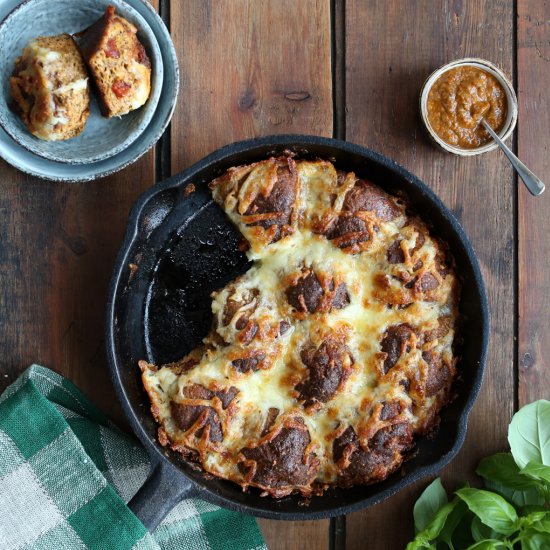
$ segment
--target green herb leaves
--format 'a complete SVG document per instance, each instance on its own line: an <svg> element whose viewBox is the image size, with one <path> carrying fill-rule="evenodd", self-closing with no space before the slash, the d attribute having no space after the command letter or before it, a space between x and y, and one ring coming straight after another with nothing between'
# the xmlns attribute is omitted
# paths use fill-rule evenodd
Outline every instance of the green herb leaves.
<svg viewBox="0 0 550 550"><path fill-rule="evenodd" d="M550 484L550 466L531 461L522 469L520 473L531 478L545 482Z"/></svg>
<svg viewBox="0 0 550 550"><path fill-rule="evenodd" d="M520 469L517 465L511 453L497 453L481 460L476 470L476 473L487 480L494 481L511 489L522 490L528 490L536 484L531 480L520 474Z"/></svg>
<svg viewBox="0 0 550 550"><path fill-rule="evenodd" d="M436 478L425 490L415 504L413 512L415 527L417 532L423 531L427 527L434 516L448 501L447 495L443 487L439 478Z"/></svg>
<svg viewBox="0 0 550 550"><path fill-rule="evenodd" d="M534 462L546 465L550 465L550 402L545 400L539 400L524 407L514 415L509 427L508 438L514 460L520 468L524 468L529 462Z"/></svg>
<svg viewBox="0 0 550 550"><path fill-rule="evenodd" d="M505 535L509 535L516 531L518 526L518 516L515 510L504 498L497 494L483 490L471 488L464 488L456 492L459 498L465 501L469 508L480 520L484 524L492 529L496 532Z"/></svg>
<svg viewBox="0 0 550 550"><path fill-rule="evenodd" d="M516 549L527 550L550 549L550 402L542 400L525 407L514 416L509 427L508 439L511 447L511 453L500 453L484 458L478 466L476 473L483 478L487 490L465 487L457 490L453 499L449 502L445 491L439 479L434 480L425 490L415 504L414 514L416 538L407 546L407 550L429 549L437 550L447 548L453 550L466 549L471 550Z"/></svg>
<svg viewBox="0 0 550 550"><path fill-rule="evenodd" d="M484 478L486 488L499 494L505 498L514 505L519 507L523 507L527 505L544 505L544 499L540 493L539 484L533 479L520 473L520 469L515 462L511 453L499 453L482 459L476 470L477 474Z"/></svg>

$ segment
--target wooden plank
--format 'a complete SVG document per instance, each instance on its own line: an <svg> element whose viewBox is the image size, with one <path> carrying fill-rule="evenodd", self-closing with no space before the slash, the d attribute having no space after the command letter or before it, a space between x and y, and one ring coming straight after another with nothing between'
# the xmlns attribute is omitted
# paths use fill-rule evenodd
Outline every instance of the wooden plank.
<svg viewBox="0 0 550 550"><path fill-rule="evenodd" d="M210 1L200 2L171 2L171 25L182 72L181 96L172 125L172 172L177 172L219 147L231 142L260 135L288 133L306 133L332 136L332 89L330 59L330 2L326 0L312 0L297 2L293 0L236 0L225 2ZM328 547L328 521L282 523L260 520L261 529L271 549L309 548L317 550Z"/></svg>
<svg viewBox="0 0 550 550"><path fill-rule="evenodd" d="M478 254L489 293L492 327L488 366L482 392L470 419L467 441L459 456L445 469L443 478L450 488L470 476L482 456L505 447L506 427L513 411L514 399L514 294L514 177L506 160L497 152L471 158L460 158L437 151L430 143L421 125L418 109L418 96L424 80L436 67L457 58L471 56L483 57L497 63L510 75L513 68L513 4L493 0L485 2L441 2L436 5L428 0L414 2L346 0L346 83L347 103L346 136L348 140L360 143L387 154L415 173L436 191L461 221ZM429 481L425 480L393 497L387 502L366 511L350 515L347 522L348 548L361 548L368 539L370 549L402 548L413 535L412 510L414 501Z"/></svg>
<svg viewBox="0 0 550 550"><path fill-rule="evenodd" d="M518 204L518 226L519 322L518 345L519 367L519 406L540 398L548 399L550 395L550 382L548 375L550 364L548 353L550 346L550 335L548 329L550 305L550 241L547 236L550 229L550 193L548 189L541 197L532 197L519 181ZM548 143L548 122L550 118L550 107L548 103L548 90L550 83L550 2L537 0L519 0L517 4L518 14L517 38L518 42L518 98L519 106L518 129L518 156L550 186L550 147Z"/></svg>
<svg viewBox="0 0 550 550"><path fill-rule="evenodd" d="M130 207L140 193L155 181L155 154L152 150L131 166L112 176L90 183L54 183L27 176L0 160L0 232L3 236L0 249L0 392L34 361L69 377L98 407L120 424L126 423L110 382L104 346L104 315L108 284L115 258L122 240Z"/></svg>
<svg viewBox="0 0 550 550"><path fill-rule="evenodd" d="M281 521L258 519L258 523L263 536L269 550L321 550L329 548L329 520L307 521Z"/></svg>
<svg viewBox="0 0 550 550"><path fill-rule="evenodd" d="M110 382L104 348L104 311L108 285L114 260L122 239L130 207L139 194L154 181L154 155L152 151L135 164L118 174L99 181L79 184L47 182L21 174L4 163L0 164L0 231L3 236L0 255L0 370L4 375L0 380L0 391L33 362L38 362L68 377L105 412L118 418L122 416Z"/></svg>
<svg viewBox="0 0 550 550"><path fill-rule="evenodd" d="M200 2L172 2L171 13L173 36L180 59L182 74L181 98L172 125L172 170L177 172L222 145L259 135L290 133L305 133L332 136L332 94L330 56L330 2L326 0L311 0L296 2L292 0L234 0L222 3L211 0Z"/></svg>

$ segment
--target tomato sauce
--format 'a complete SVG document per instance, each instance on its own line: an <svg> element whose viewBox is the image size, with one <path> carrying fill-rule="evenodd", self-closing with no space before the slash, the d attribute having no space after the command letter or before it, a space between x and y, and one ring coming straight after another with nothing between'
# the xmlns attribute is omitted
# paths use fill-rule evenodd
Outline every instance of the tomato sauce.
<svg viewBox="0 0 550 550"><path fill-rule="evenodd" d="M498 133L505 123L507 111L507 99L503 87L495 77L486 71L475 66L461 66L449 70L442 74L431 87L428 95L427 104L428 122L435 133L448 144L460 148L471 149L480 147L492 139L481 124L482 117Z"/></svg>

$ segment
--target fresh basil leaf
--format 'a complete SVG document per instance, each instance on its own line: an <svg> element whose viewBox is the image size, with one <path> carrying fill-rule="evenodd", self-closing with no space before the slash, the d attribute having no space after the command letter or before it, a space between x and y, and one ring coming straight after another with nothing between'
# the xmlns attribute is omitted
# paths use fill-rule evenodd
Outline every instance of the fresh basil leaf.
<svg viewBox="0 0 550 550"><path fill-rule="evenodd" d="M497 539L501 538L501 535L480 521L482 520L477 516L475 516L472 522L471 527L471 531L474 541L478 542L489 539Z"/></svg>
<svg viewBox="0 0 550 550"><path fill-rule="evenodd" d="M522 469L520 473L526 476L529 476L536 479L541 480L545 482L550 483L550 467L540 463L531 461Z"/></svg>
<svg viewBox="0 0 550 550"><path fill-rule="evenodd" d="M521 543L521 550L548 550L550 547L550 534L546 533L542 533L529 530L522 534L520 539Z"/></svg>
<svg viewBox="0 0 550 550"><path fill-rule="evenodd" d="M451 502L446 504L439 510L436 513L425 529L419 532L416 536L413 542L417 544L424 544L424 546L416 546L419 548L430 548L434 547L429 543L437 538L445 525L447 518L460 501L456 499Z"/></svg>
<svg viewBox="0 0 550 550"><path fill-rule="evenodd" d="M482 459L477 468L476 473L485 479L500 483L506 487L517 490L527 490L535 486L537 483L528 477L521 475L520 470L515 461L511 453L498 453Z"/></svg>
<svg viewBox="0 0 550 550"><path fill-rule="evenodd" d="M527 516L536 512L541 512L545 515L548 511L548 509L543 506L539 505L527 505L521 508L521 515L526 516Z"/></svg>
<svg viewBox="0 0 550 550"><path fill-rule="evenodd" d="M514 459L519 467L523 468L531 461L538 462L544 465L550 466L550 402L545 400L539 400L523 407L514 415L510 424L508 432L508 439Z"/></svg>
<svg viewBox="0 0 550 550"><path fill-rule="evenodd" d="M423 531L420 532L419 535L423 534L426 539L432 540L438 537L444 526L448 517L458 503L459 501L456 499L444 505L434 516L430 522Z"/></svg>
<svg viewBox="0 0 550 550"><path fill-rule="evenodd" d="M481 541L474 544L470 546L467 550L496 550L505 546L501 541L497 540L484 540L486 541Z"/></svg>
<svg viewBox="0 0 550 550"><path fill-rule="evenodd" d="M406 547L406 550L422 550L434 548L432 544L423 540L419 540L415 539L414 540L408 543Z"/></svg>
<svg viewBox="0 0 550 550"><path fill-rule="evenodd" d="M428 525L434 516L448 501L447 495L441 483L440 478L436 478L423 492L415 503L413 512L415 528L417 532L423 531Z"/></svg>
<svg viewBox="0 0 550 550"><path fill-rule="evenodd" d="M519 519L524 521L526 525L530 525L536 522L540 521L546 517L549 513L545 511L534 511L532 512L526 516Z"/></svg>
<svg viewBox="0 0 550 550"><path fill-rule="evenodd" d="M461 489L455 493L465 501L471 511L480 518L483 523L498 532L505 535L509 535L517 530L518 518L516 511L504 498L499 495L483 490L469 488L465 489Z"/></svg>
<svg viewBox="0 0 550 550"><path fill-rule="evenodd" d="M465 502L455 497L454 501L457 501L452 511L448 516L444 526L438 536L438 540L444 543L446 543L449 548L453 547L451 543L456 529L466 514L471 514Z"/></svg>
<svg viewBox="0 0 550 550"><path fill-rule="evenodd" d="M499 494L515 506L522 507L529 505L533 505L542 506L545 502L536 485L530 489L522 491L508 488L500 483L489 480L485 480L484 485L485 483L486 488Z"/></svg>
<svg viewBox="0 0 550 550"><path fill-rule="evenodd" d="M547 512L541 517L534 518L534 514L527 516L532 518L530 522L530 528L543 533L550 534L550 512Z"/></svg>

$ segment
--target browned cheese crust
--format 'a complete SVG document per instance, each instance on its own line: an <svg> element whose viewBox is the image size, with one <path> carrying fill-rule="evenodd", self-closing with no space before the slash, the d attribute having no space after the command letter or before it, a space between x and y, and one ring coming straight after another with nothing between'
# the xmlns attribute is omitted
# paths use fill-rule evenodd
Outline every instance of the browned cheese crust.
<svg viewBox="0 0 550 550"><path fill-rule="evenodd" d="M345 487L382 481L410 457L416 436L427 435L438 427L440 410L448 401L456 373L455 338L458 315L459 286L451 257L444 242L431 235L424 221L410 214L405 200L386 193L372 182L338 170L328 160L307 161L285 156L230 169L210 184L214 198L249 242L248 256L254 263L248 272L212 295L213 328L202 345L180 361L159 368L141 361L142 376L159 428L160 442L196 462L209 473L259 490L276 498L295 493L308 497L332 485Z"/></svg>

